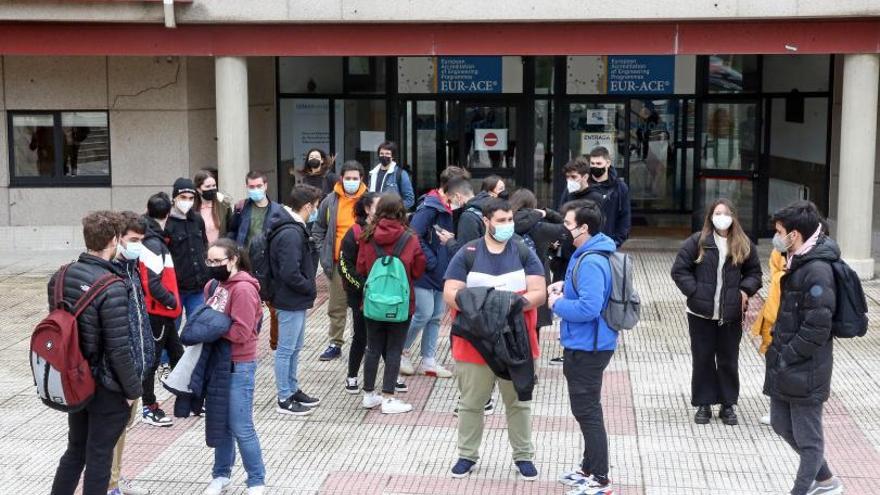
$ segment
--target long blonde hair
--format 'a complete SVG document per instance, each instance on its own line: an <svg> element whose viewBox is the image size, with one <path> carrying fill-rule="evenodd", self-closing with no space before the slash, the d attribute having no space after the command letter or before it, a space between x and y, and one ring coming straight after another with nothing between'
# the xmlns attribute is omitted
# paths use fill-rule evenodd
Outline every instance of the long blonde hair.
<svg viewBox="0 0 880 495"><path fill-rule="evenodd" d="M751 241L745 233L738 219L736 209L732 202L725 198L720 198L713 202L706 211L704 222L698 243L699 253L695 263L701 263L704 258L705 250L704 245L706 240L713 235L715 228L713 224L712 219L715 210L719 205L723 205L727 207L733 220L731 225L728 229L728 256L730 256L734 265L741 265L747 260L751 253ZM718 260L723 264L724 260Z"/></svg>

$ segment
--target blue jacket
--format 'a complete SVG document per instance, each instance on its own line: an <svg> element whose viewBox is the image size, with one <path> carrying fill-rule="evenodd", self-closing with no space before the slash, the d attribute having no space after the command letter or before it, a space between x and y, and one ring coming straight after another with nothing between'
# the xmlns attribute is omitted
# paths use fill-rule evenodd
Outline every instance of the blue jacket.
<svg viewBox="0 0 880 495"><path fill-rule="evenodd" d="M556 302L551 310L561 318L560 340L563 348L570 350L591 351L607 351L616 349L618 333L607 325L602 315L611 292L611 273L609 260L598 254L588 255L584 258L578 271L577 292L572 284L573 271L579 257L587 251L599 251L614 252L616 249L614 240L604 234L598 233L577 249L569 261L563 287L563 297Z"/></svg>
<svg viewBox="0 0 880 495"><path fill-rule="evenodd" d="M241 246L246 246L248 241L247 237L250 226L251 216L253 204L252 200L248 199L240 202L235 207L233 216L230 220L227 235L230 238L234 240ZM281 204L270 200L264 221L262 231L267 232L271 226L270 219L283 209Z"/></svg>
<svg viewBox="0 0 880 495"><path fill-rule="evenodd" d="M414 286L437 291L443 290L445 272L453 253L449 251L453 241L446 246L442 245L434 229L435 224L450 232L453 232L453 220L452 213L443 203L436 191L430 191L410 219L410 226L419 238L421 247L426 259L426 272L414 282Z"/></svg>
<svg viewBox="0 0 880 495"><path fill-rule="evenodd" d="M375 183L381 165L376 165L369 173L366 181L369 191L381 193L388 192L394 192L400 195L406 208L411 209L415 203L415 195L410 176L399 164L394 163L388 170L384 177L381 185Z"/></svg>

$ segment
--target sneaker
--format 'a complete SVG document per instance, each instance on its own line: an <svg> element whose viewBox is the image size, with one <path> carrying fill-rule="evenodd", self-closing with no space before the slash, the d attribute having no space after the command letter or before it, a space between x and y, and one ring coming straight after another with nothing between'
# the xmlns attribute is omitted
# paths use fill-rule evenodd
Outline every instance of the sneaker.
<svg viewBox="0 0 880 495"><path fill-rule="evenodd" d="M118 482L118 486L116 490L123 495L149 495L151 490L143 488L134 486L130 480L124 478L120 478Z"/></svg>
<svg viewBox="0 0 880 495"><path fill-rule="evenodd" d="M610 494L612 493L612 484L609 478L604 484L591 475L586 477L583 481L576 485L574 489L569 491L566 495L587 495Z"/></svg>
<svg viewBox="0 0 880 495"><path fill-rule="evenodd" d="M407 393L408 391L408 387L406 383L399 378L398 379L395 385L395 392L398 393Z"/></svg>
<svg viewBox="0 0 880 495"><path fill-rule="evenodd" d="M259 485L261 486L248 487L246 493L248 495L263 495L265 492L265 488L263 485Z"/></svg>
<svg viewBox="0 0 880 495"><path fill-rule="evenodd" d="M723 406L719 413L719 417L725 425L738 425L738 418L735 410L735 406Z"/></svg>
<svg viewBox="0 0 880 495"><path fill-rule="evenodd" d="M436 378L450 378L454 375L448 370L439 364L435 364L432 366L427 366L422 363L421 362L417 370L417 374L419 374Z"/></svg>
<svg viewBox="0 0 880 495"><path fill-rule="evenodd" d="M298 390L292 397L294 401L298 402L304 406L310 408L318 406L321 402L320 399L311 397L306 394L301 390Z"/></svg>
<svg viewBox="0 0 880 495"><path fill-rule="evenodd" d="M569 486L577 486L583 483L587 479L587 475L580 469L576 469L576 470L564 473L558 477L558 481L563 484Z"/></svg>
<svg viewBox="0 0 880 495"><path fill-rule="evenodd" d="M411 361L408 356L402 354L400 365L400 374L408 376L415 374L414 368Z"/></svg>
<svg viewBox="0 0 880 495"><path fill-rule="evenodd" d="M552 365L562 365L563 363L563 356L558 356L560 357L556 357L549 360L549 364Z"/></svg>
<svg viewBox="0 0 880 495"><path fill-rule="evenodd" d="M473 470L476 463L473 461L468 460L463 458L459 458L455 465L451 468L450 473L453 478L463 478L469 475Z"/></svg>
<svg viewBox="0 0 880 495"><path fill-rule="evenodd" d="M157 406L159 405L155 403L148 406L143 406L142 418L142 422L153 426L162 427L170 427L173 423L172 419L166 415L162 409ZM124 489L122 493L126 493Z"/></svg>
<svg viewBox="0 0 880 495"><path fill-rule="evenodd" d="M833 476L829 479L824 481L814 481L808 490L807 495L839 495L843 493L844 488L841 480L835 476Z"/></svg>
<svg viewBox="0 0 880 495"><path fill-rule="evenodd" d="M518 471L521 479L528 481L535 481L538 477L538 472L533 462L526 460L520 461L515 461L515 467Z"/></svg>
<svg viewBox="0 0 880 495"><path fill-rule="evenodd" d="M158 376L160 377L160 381L164 382L168 377L170 375L171 369L170 365L166 363L162 363L159 367L157 371Z"/></svg>
<svg viewBox="0 0 880 495"><path fill-rule="evenodd" d="M364 392L362 403L363 408L368 409L372 409L384 403L382 397L374 392Z"/></svg>
<svg viewBox="0 0 880 495"><path fill-rule="evenodd" d="M353 395L357 394L359 392L359 388L357 376L353 378L346 378L346 382L345 387L346 392Z"/></svg>
<svg viewBox="0 0 880 495"><path fill-rule="evenodd" d="M759 420L760 424L767 426L771 426L771 416L769 414L762 416Z"/></svg>
<svg viewBox="0 0 880 495"><path fill-rule="evenodd" d="M381 412L384 414L398 414L410 412L413 408L412 405L402 401L396 398L390 397L392 398L386 398L382 401L381 408Z"/></svg>
<svg viewBox="0 0 880 495"><path fill-rule="evenodd" d="M218 478L214 478L203 492L203 495L220 495L225 492L229 487L231 483L231 479L224 477L220 477Z"/></svg>
<svg viewBox="0 0 880 495"><path fill-rule="evenodd" d="M490 398L484 406L484 416L488 416L493 414L494 410L494 400ZM453 412L453 414L456 418L458 415L459 409L456 407Z"/></svg>
<svg viewBox="0 0 880 495"><path fill-rule="evenodd" d="M312 409L296 401L292 396L286 400L277 402L276 412L283 414L297 416L306 416L313 413Z"/></svg>
<svg viewBox="0 0 880 495"><path fill-rule="evenodd" d="M341 348L334 344L330 344L320 356L319 359L321 361L330 361L339 358L341 355Z"/></svg>
<svg viewBox="0 0 880 495"><path fill-rule="evenodd" d="M701 425L708 424L712 417L712 411L711 406L699 406L695 414L694 418L694 422Z"/></svg>

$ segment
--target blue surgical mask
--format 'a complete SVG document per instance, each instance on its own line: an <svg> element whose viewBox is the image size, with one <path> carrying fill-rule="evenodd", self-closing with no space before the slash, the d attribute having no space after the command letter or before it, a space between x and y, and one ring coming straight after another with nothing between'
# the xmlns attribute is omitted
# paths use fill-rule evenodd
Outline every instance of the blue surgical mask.
<svg viewBox="0 0 880 495"><path fill-rule="evenodd" d="M498 225L494 225L494 231L491 236L497 241L502 243L507 241L513 236L514 232L514 223L511 222L506 224Z"/></svg>
<svg viewBox="0 0 880 495"><path fill-rule="evenodd" d="M361 182L358 178L353 180L343 180L343 185L344 191L348 194L355 194L358 190L360 186Z"/></svg>
<svg viewBox="0 0 880 495"><path fill-rule="evenodd" d="M139 259L143 248L143 244L139 242L129 242L121 249L121 253L124 258L128 260L135 260Z"/></svg>
<svg viewBox="0 0 880 495"><path fill-rule="evenodd" d="M265 199L266 193L264 189L258 188L256 189L248 189L248 196L251 201L256 202L260 202Z"/></svg>
<svg viewBox="0 0 880 495"><path fill-rule="evenodd" d="M318 213L317 209L313 209L310 214L308 218L307 223L312 223L317 221L318 217Z"/></svg>

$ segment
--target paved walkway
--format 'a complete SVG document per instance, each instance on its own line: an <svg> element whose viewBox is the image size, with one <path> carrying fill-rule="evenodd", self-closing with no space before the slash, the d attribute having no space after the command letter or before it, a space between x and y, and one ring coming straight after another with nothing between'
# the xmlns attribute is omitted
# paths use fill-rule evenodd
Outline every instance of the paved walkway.
<svg viewBox="0 0 880 495"><path fill-rule="evenodd" d="M359 398L343 392L344 360L322 363L316 359L324 347L327 323L325 299L309 316L306 345L301 358L301 380L306 391L324 400L314 415L304 419L278 416L274 411L274 379L267 335L262 336L255 416L266 463L269 494L564 494L555 477L579 462L580 433L570 414L562 369L548 365L548 359L560 353L557 327L542 333L538 384L533 408L536 463L542 477L534 483L518 481L511 466L502 410L489 417L479 470L468 480L452 480L446 473L456 457L454 408L457 395L454 381L416 377L409 380L410 392L404 397L416 407L412 413L390 417L361 409ZM644 305L641 326L626 335L605 376L604 403L615 480L620 494L787 494L797 465L793 453L758 418L767 411L768 400L760 393L764 367L752 340L743 339L740 364L742 383L739 427L693 425L689 403L690 357L683 302L667 274L675 251L670 243L643 241L629 243L638 261L638 281ZM0 262L0 405L0 485L3 493L46 494L58 459L65 446L66 417L40 405L33 391L26 358L30 330L45 312L45 276L75 253L23 253ZM880 282L867 283L873 329L866 338L837 343L833 395L826 408L827 454L833 470L843 477L850 495L874 495L880 492ZM204 445L204 421L192 417L164 430L138 423L129 431L123 473L157 494L199 494L210 477L213 452ZM451 367L446 327L437 358ZM240 464L235 468L233 493L244 493L244 474Z"/></svg>

